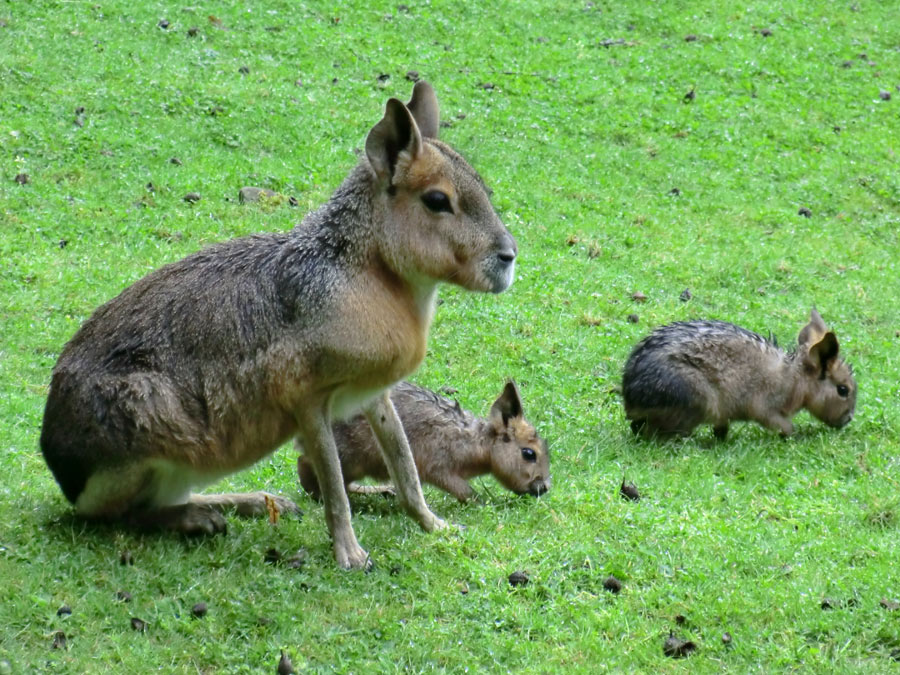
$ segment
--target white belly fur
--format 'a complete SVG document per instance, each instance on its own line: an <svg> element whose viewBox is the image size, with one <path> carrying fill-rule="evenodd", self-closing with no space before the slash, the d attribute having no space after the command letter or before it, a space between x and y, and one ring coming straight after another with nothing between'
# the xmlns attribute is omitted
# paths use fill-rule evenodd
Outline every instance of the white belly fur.
<svg viewBox="0 0 900 675"><path fill-rule="evenodd" d="M233 472L224 470L201 472L187 466L156 458L123 468L103 470L92 475L75 503L76 510L79 514L90 517L116 517L136 507L143 509L175 505L187 503L192 493L218 481Z"/></svg>

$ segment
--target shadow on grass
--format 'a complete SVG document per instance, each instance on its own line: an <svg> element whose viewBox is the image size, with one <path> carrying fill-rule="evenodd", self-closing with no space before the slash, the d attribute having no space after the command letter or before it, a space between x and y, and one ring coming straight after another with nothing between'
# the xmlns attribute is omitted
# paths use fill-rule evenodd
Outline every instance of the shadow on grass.
<svg viewBox="0 0 900 675"><path fill-rule="evenodd" d="M101 519L84 518L76 514L72 508L64 511L51 513L43 519L42 531L50 537L62 541L70 542L76 539L80 541L91 541L105 545L112 543L120 544L125 537L132 542L169 544L176 543L181 545L186 549L192 549L199 545L217 538L229 536L229 531L213 534L194 534L190 535L170 529L141 527L125 520ZM301 520L297 516L283 515L284 519ZM233 513L226 513L226 519L237 518Z"/></svg>
<svg viewBox="0 0 900 675"><path fill-rule="evenodd" d="M690 436L674 434L628 434L626 445L644 448L658 447L672 454L688 449L697 449L725 451L730 448L743 449L747 443L776 447L791 443L797 445L820 441L826 443L838 441L846 431L845 429L833 429L821 424L810 422L802 422L796 425L794 433L789 437L766 429L752 422L739 422L731 425L725 438L716 437L709 426L698 426Z"/></svg>

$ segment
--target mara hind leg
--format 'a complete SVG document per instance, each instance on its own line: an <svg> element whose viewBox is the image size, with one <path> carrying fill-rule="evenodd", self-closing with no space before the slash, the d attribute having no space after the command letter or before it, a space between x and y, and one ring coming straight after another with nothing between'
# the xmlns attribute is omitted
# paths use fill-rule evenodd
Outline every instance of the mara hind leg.
<svg viewBox="0 0 900 675"><path fill-rule="evenodd" d="M704 411L693 408L672 407L670 408L659 408L647 411L646 422L641 429L646 436L655 436L663 438L685 437L690 436L696 426L703 422L705 416Z"/></svg>
<svg viewBox="0 0 900 675"><path fill-rule="evenodd" d="M645 432L645 428L647 424L647 417L640 417L642 418L631 419L630 423L630 427L632 434L636 436L641 434Z"/></svg>
<svg viewBox="0 0 900 675"><path fill-rule="evenodd" d="M202 477L195 474L188 468L176 466L164 461L152 461L97 471L90 476L75 503L76 512L82 517L112 522L117 521L136 529L153 530L159 529L180 532L187 535L204 535L225 532L227 528L222 512L232 510L242 516L251 517L267 515L266 493L260 492L243 494L197 495L191 493L192 487L212 482L221 476ZM297 505L284 498L268 495L280 513L298 513Z"/></svg>
<svg viewBox="0 0 900 675"><path fill-rule="evenodd" d="M308 494L315 500L321 502L322 498L317 477L310 461L304 457L298 459L298 472L300 483L304 490ZM347 494L359 494L363 495L380 494L387 496L396 496L396 492L392 485L361 485L355 482L351 482L345 485Z"/></svg>
<svg viewBox="0 0 900 675"><path fill-rule="evenodd" d="M207 505L197 504L190 501L190 487L186 485L179 486L166 482L162 471L148 462L95 471L88 479L82 491L74 503L77 514L88 519L119 523L142 530L168 530L190 535L216 534L227 530L225 519L220 512Z"/></svg>
<svg viewBox="0 0 900 675"><path fill-rule="evenodd" d="M313 467L311 460L302 454L298 459L297 465L299 481L305 492L318 502L322 502L322 495L319 486L318 478Z"/></svg>
<svg viewBox="0 0 900 675"><path fill-rule="evenodd" d="M241 517L247 518L264 517L269 514L269 503L281 514L300 514L300 510L292 500L262 491L245 493L223 493L206 495L202 494L191 494L190 502L197 505L211 508L221 512L232 512Z"/></svg>
<svg viewBox="0 0 900 675"><path fill-rule="evenodd" d="M228 528L223 513L232 512L240 517L249 518L267 517L270 512L270 503L278 514L287 514L300 515L300 511L294 502L286 498L259 491L248 493L229 493L205 495L191 494L186 503L132 510L126 514L126 523L141 529L161 529L179 532L189 536L225 533Z"/></svg>
<svg viewBox="0 0 900 675"><path fill-rule="evenodd" d="M309 459L303 456L298 459L298 474L301 485L305 491L315 500L321 502L322 496L317 477ZM393 486L388 484L380 485L362 485L355 482L351 482L344 485L348 495L353 494L367 495L380 494L386 496L396 496L396 491Z"/></svg>
<svg viewBox="0 0 900 675"><path fill-rule="evenodd" d="M348 494L373 495L382 495L386 497L394 497L397 493L393 485L388 484L372 485L367 484L363 485L353 482L346 486Z"/></svg>

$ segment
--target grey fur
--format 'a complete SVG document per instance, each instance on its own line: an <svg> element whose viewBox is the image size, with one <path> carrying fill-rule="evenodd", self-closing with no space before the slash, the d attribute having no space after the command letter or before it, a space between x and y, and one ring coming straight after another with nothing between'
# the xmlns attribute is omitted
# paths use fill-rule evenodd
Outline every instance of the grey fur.
<svg viewBox="0 0 900 675"><path fill-rule="evenodd" d="M525 418L520 396L514 383L510 381L492 406L489 418L480 418L461 408L459 404L424 388L403 381L392 389L391 398L401 420L412 450L420 480L436 486L463 501L471 499L475 494L468 482L472 477L491 473L508 489L518 494L541 495L550 489L549 459L547 445ZM390 491L384 486L348 485L366 476L385 481L389 476L383 457L370 427L362 415L347 421L335 423L333 429L341 461L342 474L349 491L366 493ZM303 456L298 461L298 472L303 488L316 498L319 494L318 483L311 463Z"/></svg>
<svg viewBox="0 0 900 675"><path fill-rule="evenodd" d="M838 358L838 344L833 332L828 330L817 311L812 309L809 323L800 331L797 351L786 352L762 336L730 323L712 320L678 322L658 328L635 347L626 364L623 377L623 395L626 414L635 433L689 435L698 424L712 424L716 437L725 438L730 421L751 420L789 436L793 431L792 416L803 407L829 426L842 427L853 418L857 389L850 367Z"/></svg>

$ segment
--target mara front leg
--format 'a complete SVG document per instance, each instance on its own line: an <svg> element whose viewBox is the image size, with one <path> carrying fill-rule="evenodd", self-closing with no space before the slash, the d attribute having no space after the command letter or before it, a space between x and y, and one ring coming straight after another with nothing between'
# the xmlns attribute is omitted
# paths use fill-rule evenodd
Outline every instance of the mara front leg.
<svg viewBox="0 0 900 675"><path fill-rule="evenodd" d="M757 420L761 425L772 430L780 432L782 436L786 437L791 436L794 432L794 426L791 420L782 414L771 414L760 416Z"/></svg>
<svg viewBox="0 0 900 675"><path fill-rule="evenodd" d="M476 497L476 493L467 480L460 476L452 475L438 477L435 481L429 481L441 489L455 497L459 501L463 503L471 501Z"/></svg>
<svg viewBox="0 0 900 675"><path fill-rule="evenodd" d="M398 415L390 398L388 390L365 407L364 413L379 443L393 484L399 499L406 511L428 532L446 527L446 523L429 509L424 499L418 474L410 447Z"/></svg>
<svg viewBox="0 0 900 675"><path fill-rule="evenodd" d="M310 460L318 480L319 489L322 497L327 525L333 540L334 555L339 566L345 569L366 569L370 564L367 552L359 545L352 527L350 516L350 507L343 479L338 453L331 429L327 407L305 411L297 417L306 457Z"/></svg>

